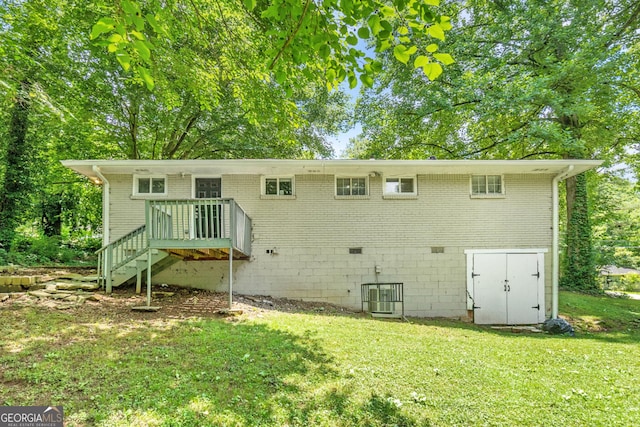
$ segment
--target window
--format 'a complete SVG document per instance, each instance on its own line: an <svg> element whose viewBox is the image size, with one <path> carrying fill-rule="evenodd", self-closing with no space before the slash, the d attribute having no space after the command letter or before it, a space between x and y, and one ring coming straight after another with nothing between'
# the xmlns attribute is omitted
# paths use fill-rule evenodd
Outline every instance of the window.
<svg viewBox="0 0 640 427"><path fill-rule="evenodd" d="M385 184L384 191L385 195L417 195L416 186L416 181L415 177L395 177L393 178L385 178Z"/></svg>
<svg viewBox="0 0 640 427"><path fill-rule="evenodd" d="M336 178L336 196L367 196L367 179L364 177L353 178L347 177L341 178Z"/></svg>
<svg viewBox="0 0 640 427"><path fill-rule="evenodd" d="M134 176L134 195L166 195L167 193L166 176Z"/></svg>
<svg viewBox="0 0 640 427"><path fill-rule="evenodd" d="M477 176L472 176L471 181L471 187L472 195L478 196L485 195L503 195L502 175L479 175Z"/></svg>
<svg viewBox="0 0 640 427"><path fill-rule="evenodd" d="M271 196L294 196L294 181L292 177L264 177L264 195Z"/></svg>

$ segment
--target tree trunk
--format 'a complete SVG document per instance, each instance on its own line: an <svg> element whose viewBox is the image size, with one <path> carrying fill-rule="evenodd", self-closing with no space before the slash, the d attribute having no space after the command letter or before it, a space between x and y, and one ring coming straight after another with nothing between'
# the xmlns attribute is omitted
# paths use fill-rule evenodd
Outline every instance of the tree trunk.
<svg viewBox="0 0 640 427"><path fill-rule="evenodd" d="M44 195L41 196L43 200L42 203L42 208L41 225L44 235L49 237L56 236L60 236L62 229L62 221L61 217L62 213L62 200L61 202L62 195L55 194L49 196L49 199Z"/></svg>
<svg viewBox="0 0 640 427"><path fill-rule="evenodd" d="M3 184L0 188L0 247L8 251L15 235L15 230L19 224L20 217L24 209L28 208L32 188L30 168L30 162L32 153L27 138L29 115L31 107L30 96L31 82L25 79L21 83L14 102L9 129L9 135L5 160L5 173Z"/></svg>
<svg viewBox="0 0 640 427"><path fill-rule="evenodd" d="M567 288L589 291L599 291L595 278L595 270L591 239L591 230L587 192L587 178L584 173L575 177L571 182L567 181L567 208L571 202L571 211L567 210L566 254L561 285ZM570 188L573 194L571 201L569 196Z"/></svg>

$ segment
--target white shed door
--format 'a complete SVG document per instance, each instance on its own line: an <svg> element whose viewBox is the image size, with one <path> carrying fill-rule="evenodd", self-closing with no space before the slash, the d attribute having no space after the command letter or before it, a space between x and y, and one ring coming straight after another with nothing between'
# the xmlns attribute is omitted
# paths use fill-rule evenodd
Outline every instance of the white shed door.
<svg viewBox="0 0 640 427"><path fill-rule="evenodd" d="M507 301L504 289L505 282L506 262L505 254L474 254L473 259L474 307L474 322L478 324L507 324Z"/></svg>
<svg viewBox="0 0 640 427"><path fill-rule="evenodd" d="M478 324L529 324L538 323L540 307L538 291L540 278L537 253L493 253L489 254L473 254L474 322Z"/></svg>
<svg viewBox="0 0 640 427"><path fill-rule="evenodd" d="M539 305L538 298L538 281L539 279L537 254L507 254L507 324L532 324L538 322Z"/></svg>

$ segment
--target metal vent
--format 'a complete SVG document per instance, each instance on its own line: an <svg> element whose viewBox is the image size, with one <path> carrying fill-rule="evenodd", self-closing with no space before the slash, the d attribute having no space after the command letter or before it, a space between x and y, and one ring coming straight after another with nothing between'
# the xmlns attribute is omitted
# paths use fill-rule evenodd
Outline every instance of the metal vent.
<svg viewBox="0 0 640 427"><path fill-rule="evenodd" d="M431 247L431 253L444 253L444 247Z"/></svg>
<svg viewBox="0 0 640 427"><path fill-rule="evenodd" d="M349 254L362 254L362 248L360 247L358 248L349 248Z"/></svg>

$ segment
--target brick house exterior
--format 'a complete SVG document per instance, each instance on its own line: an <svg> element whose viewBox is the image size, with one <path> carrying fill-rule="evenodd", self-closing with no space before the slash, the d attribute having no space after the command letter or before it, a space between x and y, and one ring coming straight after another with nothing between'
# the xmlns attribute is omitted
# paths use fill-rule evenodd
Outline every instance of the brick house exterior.
<svg viewBox="0 0 640 427"><path fill-rule="evenodd" d="M251 218L251 254L248 259L234 262L231 271L225 261L180 261L153 276L153 283L166 283L225 292L232 271L234 292L335 303L354 309L362 308L361 284L395 282L403 283L405 316L471 318L478 307L474 297L480 287L474 275L474 263L481 259L478 253L530 254L537 266L539 322L553 314L554 262L554 234L557 230L557 184L560 180L598 166L598 161L492 161L227 160L171 161L71 161L62 163L104 185L106 245L145 223L145 199L193 199L198 197L197 187L212 183L220 189L219 197L233 199ZM157 193L149 187L156 184Z"/></svg>

